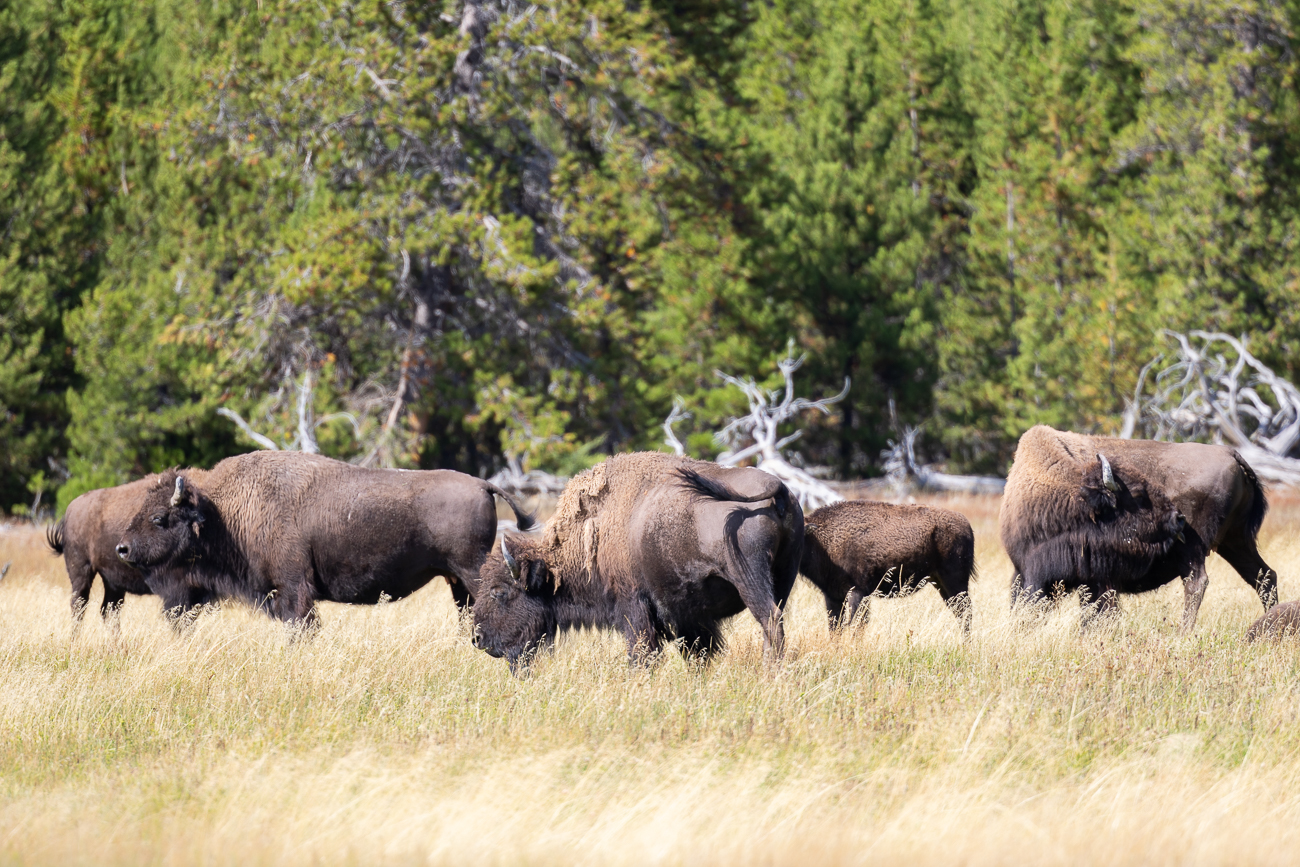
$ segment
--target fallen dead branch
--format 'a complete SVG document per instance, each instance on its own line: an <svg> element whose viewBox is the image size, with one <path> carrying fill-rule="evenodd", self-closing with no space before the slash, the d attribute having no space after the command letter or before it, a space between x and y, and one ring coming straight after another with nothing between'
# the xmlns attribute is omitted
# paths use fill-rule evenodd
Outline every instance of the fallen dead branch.
<svg viewBox="0 0 1300 867"><path fill-rule="evenodd" d="M1288 485L1300 485L1300 460L1295 455L1300 442L1300 390L1248 351L1246 337L1196 330L1186 334L1172 331L1164 332L1176 345L1176 354L1170 358L1162 354L1143 367L1122 419L1121 437L1130 438L1137 434L1161 441L1204 441L1227 444L1236 448L1262 479Z"/></svg>

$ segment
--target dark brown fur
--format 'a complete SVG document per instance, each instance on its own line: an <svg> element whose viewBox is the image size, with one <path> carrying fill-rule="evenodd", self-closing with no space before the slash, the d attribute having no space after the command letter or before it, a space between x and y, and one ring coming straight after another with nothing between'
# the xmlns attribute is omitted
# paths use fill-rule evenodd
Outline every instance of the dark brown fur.
<svg viewBox="0 0 1300 867"><path fill-rule="evenodd" d="M869 615L869 596L903 596L928 583L932 583L968 633L971 619L968 588L975 570L974 537L969 521L958 512L915 505L898 505L868 501L848 501L828 505L808 515L800 572L823 592L832 630L851 622L860 610L863 624Z"/></svg>
<svg viewBox="0 0 1300 867"><path fill-rule="evenodd" d="M86 492L70 503L61 521L47 530L47 542L55 553L63 556L71 585L71 606L74 619L78 622L82 619L96 574L100 576L104 592L100 608L101 616L106 618L121 607L126 594L149 595L153 593L143 574L120 560L115 550L129 522L144 502L146 491L158 480L155 475L125 485ZM163 598L164 611L171 616L186 614L209 600L209 594L173 583L176 592Z"/></svg>
<svg viewBox="0 0 1300 867"><path fill-rule="evenodd" d="M1199 444L1175 444L1085 436L1037 426L1022 436L1004 495L1001 514L1001 536L1018 574L1014 597L1032 596L1051 586L1085 586L1092 600L1113 606L1115 594L1145 592L1182 577L1186 596L1183 627L1192 628L1207 584L1205 557L1215 549L1255 588L1267 610L1276 599L1276 576L1259 555L1255 538L1268 506L1257 476L1232 448ZM1108 506L1096 499L1099 489L1087 495L1085 473L1099 474L1099 454L1106 455L1121 485L1120 502ZM1160 516L1167 500L1186 522L1172 539ZM1065 572L1072 580L1057 580Z"/></svg>
<svg viewBox="0 0 1300 867"><path fill-rule="evenodd" d="M511 499L492 484L457 472L364 469L317 455L264 451L227 458L210 471L172 470L160 475L147 491L144 502L123 535L118 554L151 575L184 564L189 584L223 595L248 599L284 621L314 623L316 600L368 604L405 597L439 574L447 580L459 605L470 603L478 572L495 537L497 521L493 495L501 496L513 509L522 528L532 523ZM172 504L177 477L185 479L180 503Z"/></svg>
<svg viewBox="0 0 1300 867"><path fill-rule="evenodd" d="M664 641L680 640L682 652L707 657L722 647L719 621L748 609L763 627L766 654L779 657L783 649L782 609L795 580L804 531L802 510L779 479L756 469L725 469L713 464L657 453L618 455L572 479L540 538L508 533L506 540L518 571L511 572L498 546L483 566L474 617L475 644L492 655L507 658L513 668L530 653L550 643L561 630L585 626L619 629L625 636L631 660L639 662L657 653Z"/></svg>

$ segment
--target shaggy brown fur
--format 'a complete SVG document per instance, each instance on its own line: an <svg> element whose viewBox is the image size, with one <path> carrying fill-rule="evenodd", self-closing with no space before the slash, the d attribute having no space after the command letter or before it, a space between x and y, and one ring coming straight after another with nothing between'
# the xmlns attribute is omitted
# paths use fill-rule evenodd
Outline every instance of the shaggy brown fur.
<svg viewBox="0 0 1300 867"><path fill-rule="evenodd" d="M1092 577L1084 582L1095 595L1102 583L1116 593L1143 592L1182 577L1185 590L1184 628L1192 628L1208 581L1203 563L1210 550L1217 550L1256 590L1267 609L1276 599L1276 576L1259 555L1255 539L1268 505L1256 475L1232 448L1199 444L1175 444L1085 436L1038 426L1022 435L1004 495L1000 519L1002 539L1019 575L1015 595L1050 585L1051 581L1025 571L1034 551L1045 544L1089 558ZM1086 472L1098 473L1099 454L1105 455L1131 504L1128 510L1096 512L1083 501L1082 479ZM1164 496L1185 519L1186 527L1176 532L1177 540L1151 523L1142 530L1140 513L1155 515ZM1116 538L1132 542L1143 550L1114 548ZM1128 527L1132 533L1100 533L1108 527ZM1109 550L1119 561L1111 562L1100 553Z"/></svg>
<svg viewBox="0 0 1300 867"><path fill-rule="evenodd" d="M684 651L707 656L723 645L717 622L748 608L763 626L767 652L779 656L783 645L781 610L794 582L803 538L803 513L778 479L755 469L723 469L716 465L658 453L617 455L574 478L562 494L555 513L538 538L509 533L505 541L515 565L512 569L498 547L483 566L475 615L475 644L493 655L507 657L513 667L524 655L550 642L559 630L583 626L618 628L625 634L631 659L641 661L659 650L663 640L682 639Z"/></svg>
<svg viewBox="0 0 1300 867"><path fill-rule="evenodd" d="M495 494L511 505L522 528L531 527L531 518L493 484L457 472L364 469L313 454L264 451L227 458L209 472L169 470L156 479L120 541L118 555L150 575L185 564L187 583L223 595L247 598L283 620L314 623L316 600L369 604L407 596L439 574L447 580L459 605L469 604L480 567L496 535Z"/></svg>
<svg viewBox="0 0 1300 867"><path fill-rule="evenodd" d="M1247 632L1247 640L1251 642L1267 639L1296 638L1300 635L1300 600L1278 604L1255 621Z"/></svg>
<svg viewBox="0 0 1300 867"><path fill-rule="evenodd" d="M121 561L114 551L129 522L143 503L146 492L157 481L157 475L116 487L91 491L77 497L69 505L61 521L47 531L47 541L53 551L64 558L72 589L71 606L74 619L78 622L82 619L96 573L100 576L104 591L100 609L101 616L107 618L119 609L126 594L149 595L153 592L142 573ZM164 612L171 616L183 615L209 600L209 594L175 585L177 593L163 598Z"/></svg>
<svg viewBox="0 0 1300 867"><path fill-rule="evenodd" d="M862 624L869 618L869 596L904 596L931 582L968 633L971 620L968 587L975 570L973 531L968 520L958 512L915 505L898 505L868 501L847 501L828 505L808 515L801 573L823 592L832 631L853 621L860 610Z"/></svg>

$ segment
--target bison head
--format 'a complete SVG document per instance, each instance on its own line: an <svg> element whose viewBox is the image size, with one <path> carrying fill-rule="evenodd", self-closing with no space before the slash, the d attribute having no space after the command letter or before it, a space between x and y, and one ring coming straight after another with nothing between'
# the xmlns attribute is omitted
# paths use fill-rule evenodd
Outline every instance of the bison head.
<svg viewBox="0 0 1300 867"><path fill-rule="evenodd" d="M1128 584L1140 581L1158 559L1167 556L1175 544L1183 541L1187 522L1163 489L1148 486L1138 473L1117 473L1105 456L1098 454L1098 460L1084 470L1078 496L1084 506L1074 525L1026 549L1016 562L1020 573L1018 588L1013 590L1013 599L1035 600L1051 587L1067 590L1080 586L1125 591Z"/></svg>
<svg viewBox="0 0 1300 867"><path fill-rule="evenodd" d="M476 646L496 658L505 657L513 670L530 654L548 645L555 637L556 627L554 585L549 567L543 557L541 541L517 535L503 536L500 547L491 553L481 569L473 614L473 641Z"/></svg>
<svg viewBox="0 0 1300 867"><path fill-rule="evenodd" d="M163 474L156 485L149 490L140 509L131 520L115 552L126 564L146 571L192 558L197 552L201 529L211 505L209 500L179 472L174 470Z"/></svg>

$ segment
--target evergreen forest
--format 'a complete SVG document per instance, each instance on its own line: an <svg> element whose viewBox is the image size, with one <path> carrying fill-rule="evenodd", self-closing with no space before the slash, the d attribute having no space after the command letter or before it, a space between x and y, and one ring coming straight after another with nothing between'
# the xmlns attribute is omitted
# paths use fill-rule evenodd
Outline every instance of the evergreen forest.
<svg viewBox="0 0 1300 867"><path fill-rule="evenodd" d="M1143 365L1169 348L1165 329L1209 328L1248 337L1252 352L1286 377L1300 376L1300 91L1296 0L593 0L381 2L377 0L0 0L0 510L21 515L173 465L204 465L257 446L233 415L284 448L298 441L302 401L322 453L374 466L443 467L486 476L509 464L567 475L613 452L663 447L662 423L679 397L691 418L677 429L694 455L717 455L712 433L746 405L715 371L778 383L775 363L791 349L808 357L798 376L801 396L831 396L850 378L849 396L809 426L797 447L803 460L846 478L879 474L881 449L907 425L921 426L925 455L957 471L1005 473L1018 436L1033 423L1113 435Z"/></svg>

